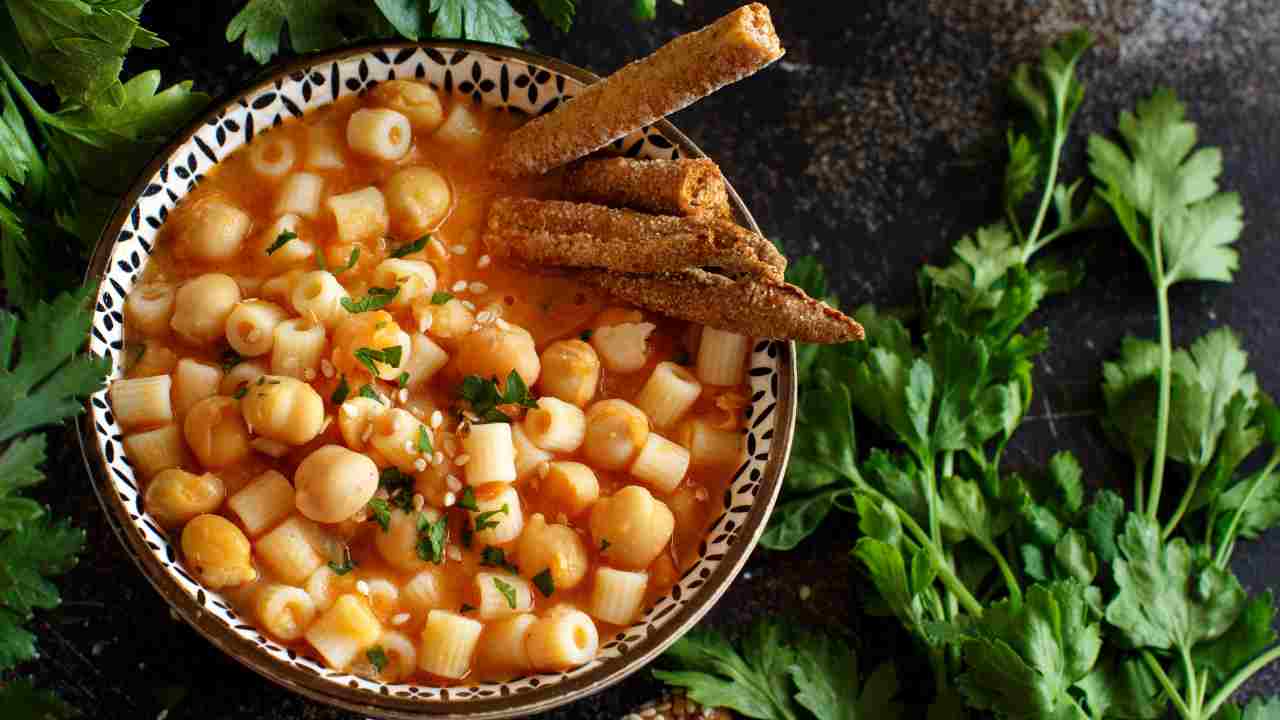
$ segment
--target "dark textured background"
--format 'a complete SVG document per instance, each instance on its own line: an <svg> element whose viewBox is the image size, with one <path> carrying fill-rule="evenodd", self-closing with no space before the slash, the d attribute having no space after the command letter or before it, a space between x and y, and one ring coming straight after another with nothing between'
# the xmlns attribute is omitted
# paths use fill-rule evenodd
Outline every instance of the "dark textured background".
<svg viewBox="0 0 1280 720"><path fill-rule="evenodd" d="M1273 191L1280 177L1280 6L1270 0L906 0L769 2L789 54L776 66L677 115L674 121L720 164L768 234L782 238L791 255L815 253L824 260L845 303L911 301L915 268L924 260L941 261L953 240L999 214L991 164L970 161L970 150L1002 121L1001 86L1014 62L1032 58L1049 39L1077 23L1092 27L1103 41L1083 65L1089 90L1067 171L1080 171L1083 132L1113 127L1115 115L1158 84L1170 84L1188 104L1205 141L1224 148L1226 186L1242 191L1246 213L1242 268L1233 287L1192 283L1173 292L1175 340L1184 344L1216 323L1229 323L1243 334L1264 388L1280 393L1280 331L1273 319L1280 307L1280 254L1268 247L1280 225L1280 202ZM46 499L89 532L89 549L79 567L62 582L65 605L35 621L43 659L24 668L96 719L180 717L238 720L354 717L298 698L242 668L175 620L106 527L70 435L53 465ZM1055 344L1040 364L1035 408L1008 458L1013 465L1039 465L1060 446L1077 451L1092 483L1128 487L1130 470L1105 444L1097 428L1099 366L1126 333L1155 334L1152 293L1134 255L1117 235L1100 234L1072 245L1090 268L1087 282L1069 296L1050 301L1033 323L1049 325ZM870 652L891 652L899 641L891 621L857 621L858 600L846 556L851 528L831 523L818 537L785 556L759 550L708 620L729 627L772 611L853 624ZM660 0L660 20L647 26L628 20L629 0L582 0L579 20L569 35L534 22L532 47L603 73L723 14L737 2L689 0L683 9ZM257 67L222 39L223 28L234 10L230 3L153 2L146 10L147 23L173 44L169 49L135 54L130 71L160 66L168 82L188 78L215 96L245 83ZM552 713L547 718L613 718L655 695L659 687L644 671L599 696ZM1236 567L1249 591L1280 581L1280 533L1238 551ZM1280 671L1270 670L1249 687L1255 691L1280 687Z"/></svg>

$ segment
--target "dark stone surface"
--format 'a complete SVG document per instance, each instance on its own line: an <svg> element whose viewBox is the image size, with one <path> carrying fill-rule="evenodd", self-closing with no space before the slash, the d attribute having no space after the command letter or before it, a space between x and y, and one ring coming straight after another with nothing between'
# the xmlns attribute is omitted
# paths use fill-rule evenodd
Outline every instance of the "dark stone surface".
<svg viewBox="0 0 1280 720"><path fill-rule="evenodd" d="M1243 335L1264 389L1280 392L1280 365L1267 361L1280 350L1280 253L1267 249L1280 225L1280 204L1274 192L1280 147L1280 7L1271 0L906 0L849 2L769 2L789 53L778 65L679 114L674 121L721 164L768 234L783 238L791 255L816 253L826 264L845 303L908 303L917 266L924 260L942 261L953 240L999 214L990 163L964 161L964 151L1000 125L1002 84L1014 62L1031 58L1049 38L1079 22L1097 30L1104 42L1084 63L1090 90L1067 164L1071 174L1083 166L1083 131L1106 130L1118 113L1159 84L1169 84L1187 101L1206 142L1223 147L1226 185L1242 192L1246 213L1242 268L1233 287L1192 283L1173 292L1175 339L1184 344L1215 324L1229 323ZM222 720L354 717L302 700L246 671L175 620L109 533L69 437L52 464L47 500L89 532L89 552L62 584L66 604L35 622L44 658L25 669L96 718L151 718L172 705L171 716ZM1058 448L1077 451L1093 483L1127 488L1130 469L1105 443L1097 426L1099 363L1114 354L1122 335L1155 333L1153 296L1135 256L1115 234L1098 234L1070 247L1088 262L1089 278L1071 295L1050 301L1033 323L1049 325L1055 343L1040 364L1035 410L1013 446L1012 465L1039 466ZM846 620L876 652L891 653L901 640L890 621L860 619L854 574L845 555L852 529L846 518L787 556L759 551L708 619L715 625L734 626L778 610L807 619ZM685 9L661 1L659 22L642 27L627 19L628 0L583 0L578 24L567 36L535 22L533 47L605 73L676 35L712 20L736 2L688 0ZM155 3L147 8L150 25L174 45L166 50L138 53L130 68L162 67L167 80L190 78L215 95L244 83L257 68L221 38L230 11L224 3ZM548 715L557 719L615 717L657 693L657 686L645 671L599 696ZM1280 580L1280 534L1241 548L1235 564L1248 590L1260 591ZM1280 673L1272 668L1251 684L1251 691L1276 691Z"/></svg>

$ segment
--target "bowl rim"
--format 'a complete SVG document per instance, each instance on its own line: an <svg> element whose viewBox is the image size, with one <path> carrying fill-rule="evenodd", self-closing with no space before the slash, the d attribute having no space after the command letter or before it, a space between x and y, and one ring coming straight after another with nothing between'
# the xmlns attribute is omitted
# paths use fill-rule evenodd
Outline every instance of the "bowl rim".
<svg viewBox="0 0 1280 720"><path fill-rule="evenodd" d="M261 676L306 698L350 711L390 718L438 717L492 720L540 713L594 695L642 669L687 632L716 604L742 569L763 532L780 491L790 457L798 400L795 343L783 342L777 360L779 380L775 431L759 493L744 524L738 530L738 541L730 547L706 581L709 593L701 603L687 603L658 631L653 632L611 666L518 694L456 702L399 697L350 688L286 665L255 647L243 647L244 642L187 595L147 549L140 532L130 532L127 508L108 489L107 461L98 444L91 402L77 420L79 448L95 494L113 532L151 585L180 617L220 651ZM307 68L382 51L426 48L476 51L498 60L517 60L540 66L589 85L601 79L592 72L554 57L519 48L462 40L374 41L274 62L216 99L154 155L121 197L97 241L84 277L86 283L103 280L120 232L150 180L207 122L240 102L272 87L277 80ZM700 159L708 156L665 118L651 125L676 145L684 156ZM731 183L726 180L729 201L737 219L759 234L760 228Z"/></svg>

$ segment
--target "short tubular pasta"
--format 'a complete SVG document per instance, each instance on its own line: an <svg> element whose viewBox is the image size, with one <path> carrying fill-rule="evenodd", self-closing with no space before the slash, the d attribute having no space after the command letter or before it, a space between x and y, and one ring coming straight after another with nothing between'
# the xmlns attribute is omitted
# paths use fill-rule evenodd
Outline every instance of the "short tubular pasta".
<svg viewBox="0 0 1280 720"><path fill-rule="evenodd" d="M254 543L254 554L258 561L280 579L289 584L300 585L324 564L325 560L317 550L313 541L320 531L309 520L293 515Z"/></svg>
<svg viewBox="0 0 1280 720"><path fill-rule="evenodd" d="M657 492L665 494L674 491L685 477L690 464L690 452L683 447L654 433L650 433L645 444L631 465L630 474Z"/></svg>
<svg viewBox="0 0 1280 720"><path fill-rule="evenodd" d="M416 236L437 229L448 216L452 205L452 191L445 177L431 168L419 167L410 167L398 171L384 182L383 188L392 229L404 236Z"/></svg>
<svg viewBox="0 0 1280 720"><path fill-rule="evenodd" d="M150 282L136 286L127 296L124 306L125 320L129 327L147 335L160 335L167 331L173 311L175 296L175 287L169 283Z"/></svg>
<svg viewBox="0 0 1280 720"><path fill-rule="evenodd" d="M326 564L320 567L307 578L304 588L319 611L327 610L341 592L339 586L349 584L347 580L333 572Z"/></svg>
<svg viewBox="0 0 1280 720"><path fill-rule="evenodd" d="M307 126L305 134L306 145L305 164L308 169L333 170L344 168L346 164L345 155L346 149L342 130L331 121L326 121Z"/></svg>
<svg viewBox="0 0 1280 720"><path fill-rule="evenodd" d="M397 161L407 153L412 141L412 132L408 118L402 114L393 110L382 108L370 109L365 108L355 111L349 118L346 134L349 147L357 153L382 160Z"/></svg>
<svg viewBox="0 0 1280 720"><path fill-rule="evenodd" d="M327 201L327 205L333 216L337 226L338 239L343 243L355 243L368 239L382 236L387 232L389 221L385 200L378 188L370 186L365 188L340 195L331 196Z"/></svg>
<svg viewBox="0 0 1280 720"><path fill-rule="evenodd" d="M254 602L254 611L259 622L268 633L281 640L292 641L300 638L315 618L317 609L311 596L302 588L278 584L270 584L258 589Z"/></svg>
<svg viewBox="0 0 1280 720"><path fill-rule="evenodd" d="M582 410L577 406L553 397L543 397L538 399L536 408L529 411L523 423L523 429L531 441L540 448L555 453L572 453L581 446L586 432L586 418Z"/></svg>
<svg viewBox="0 0 1280 720"><path fill-rule="evenodd" d="M483 619L491 619L529 611L533 604L533 588L524 578L506 573L477 572L474 582L478 599L477 613Z"/></svg>
<svg viewBox="0 0 1280 720"><path fill-rule="evenodd" d="M536 622L537 617L531 613L522 613L487 623L480 645L480 655L486 665L505 671L515 673L523 673L532 669L526 644L529 628Z"/></svg>
<svg viewBox="0 0 1280 720"><path fill-rule="evenodd" d="M275 276L264 281L260 288L260 294L263 298L284 306L292 306L292 292L298 280L306 271L296 268Z"/></svg>
<svg viewBox="0 0 1280 720"><path fill-rule="evenodd" d="M750 338L710 327L703 329L697 354L696 367L697 376L705 383L712 385L729 386L741 383L744 375L747 355L750 348Z"/></svg>
<svg viewBox="0 0 1280 720"><path fill-rule="evenodd" d="M315 245L304 236L303 220L299 215L288 213L278 217L260 236L258 246L272 269L276 271L284 271L288 269L313 264L315 254ZM287 239L287 234L293 235L292 239Z"/></svg>
<svg viewBox="0 0 1280 720"><path fill-rule="evenodd" d="M173 376L172 391L173 409L178 417L183 417L194 404L206 398L218 394L223 378L223 373L220 368L189 358L184 358L176 364Z"/></svg>
<svg viewBox="0 0 1280 720"><path fill-rule="evenodd" d="M594 471L582 463L566 461L557 461L550 464L540 484L542 494L568 517L576 517L588 509L598 500L600 493L599 481Z"/></svg>
<svg viewBox="0 0 1280 720"><path fill-rule="evenodd" d="M339 597L308 629L305 634L306 640L325 660L332 668L345 669L355 660L363 655L365 649L377 642L383 631L382 625L365 600L355 595L347 594Z"/></svg>
<svg viewBox="0 0 1280 720"><path fill-rule="evenodd" d="M347 313L341 301L349 298L347 291L331 272L319 270L315 270L299 276L290 293L290 301L295 311L304 318L331 329L346 317Z"/></svg>
<svg viewBox="0 0 1280 720"><path fill-rule="evenodd" d="M396 613L400 594L397 585L387 578L366 578L364 586L359 586L359 591L368 598L371 607L380 620L387 620Z"/></svg>
<svg viewBox="0 0 1280 720"><path fill-rule="evenodd" d="M427 383L441 370L446 366L449 360L449 355L445 350L421 332L411 335L409 345L411 349L408 360L402 361L401 368L408 376L405 386L412 389Z"/></svg>
<svg viewBox="0 0 1280 720"><path fill-rule="evenodd" d="M227 501L227 505L251 536L260 535L290 515L295 507L294 488L285 476L273 469L263 473L233 495Z"/></svg>
<svg viewBox="0 0 1280 720"><path fill-rule="evenodd" d="M567 606L557 606L530 626L526 640L526 645L530 661L534 669L542 671L564 671L584 664L595 658L599 645L598 630L589 616L581 611Z"/></svg>
<svg viewBox="0 0 1280 720"><path fill-rule="evenodd" d="M680 443L690 450L691 463L693 467L708 469L735 467L742 462L744 452L742 432L720 429L703 419L696 419L682 424L679 435Z"/></svg>
<svg viewBox="0 0 1280 720"><path fill-rule="evenodd" d="M643 603L648 582L648 575L644 572L634 572L619 570L607 567L601 567L596 571L588 606L588 612L597 619L611 624L624 626L629 625L635 620Z"/></svg>
<svg viewBox="0 0 1280 720"><path fill-rule="evenodd" d="M636 398L635 403L652 421L655 428L663 429L673 426L694 406L702 391L701 383L684 367L672 362L666 361L658 363Z"/></svg>
<svg viewBox="0 0 1280 720"><path fill-rule="evenodd" d="M394 308L408 307L417 298L430 298L437 288L437 276L432 266L425 261L390 258L379 263L374 270L374 285L386 288L398 287L399 291L387 306Z"/></svg>
<svg viewBox="0 0 1280 720"><path fill-rule="evenodd" d="M297 160L297 149L293 141L278 132L269 132L249 143L248 154L249 167L257 174L269 178L280 178L292 170Z"/></svg>
<svg viewBox="0 0 1280 720"><path fill-rule="evenodd" d="M445 607L451 603L453 598L447 587L446 582L440 569L436 567L426 567L412 576L402 589L401 598L403 605L415 615L423 618L428 611Z"/></svg>
<svg viewBox="0 0 1280 720"><path fill-rule="evenodd" d="M419 645L418 667L426 672L449 679L460 679L468 673L476 647L484 627L479 621L455 613L439 610L431 610L428 614Z"/></svg>
<svg viewBox="0 0 1280 720"><path fill-rule="evenodd" d="M369 438L370 444L385 458L403 472L412 473L425 468L424 454L425 449L419 446L419 440L422 433L426 433L430 444L431 431L408 411L400 408L394 408L378 416L373 422L373 431Z"/></svg>
<svg viewBox="0 0 1280 720"><path fill-rule="evenodd" d="M175 296L174 311L170 321L171 328L186 340L195 344L210 344L223 337L227 318L241 298L239 286L231 276L219 273L209 273L195 278L180 287Z"/></svg>
<svg viewBox="0 0 1280 720"><path fill-rule="evenodd" d="M180 427L176 424L168 424L152 430L125 435L123 443L127 458L135 470L144 478L148 478L165 469L179 467L187 462L187 452Z"/></svg>
<svg viewBox="0 0 1280 720"><path fill-rule="evenodd" d="M476 493L477 511L470 512L470 521L474 530L474 541L485 544L496 545L512 541L519 536L524 526L523 513L518 492L511 485L493 484L481 488Z"/></svg>
<svg viewBox="0 0 1280 720"><path fill-rule="evenodd" d="M293 214L308 218L316 218L320 210L320 203L324 188L324 179L316 174L304 172L296 172L289 175L280 186L274 208L274 215Z"/></svg>
<svg viewBox="0 0 1280 720"><path fill-rule="evenodd" d="M397 682L408 678L417 669L417 650L412 640L406 635L397 631L384 631L377 644L381 647L387 659L387 664L378 673L381 680L388 682Z"/></svg>
<svg viewBox="0 0 1280 720"><path fill-rule="evenodd" d="M536 446L528 437L520 425L512 425L512 437L515 454L515 465L517 480L523 480L539 472L542 467L554 459L552 454Z"/></svg>
<svg viewBox="0 0 1280 720"><path fill-rule="evenodd" d="M264 300L246 300L236 305L228 317L225 332L228 343L240 356L251 357L263 355L270 351L274 343L274 332L276 327L288 317L286 311L278 305Z"/></svg>
<svg viewBox="0 0 1280 720"><path fill-rule="evenodd" d="M206 262L224 261L236 256L252 226L252 218L240 208L221 198L213 197L192 206L181 219L183 231L179 240L178 251L182 255Z"/></svg>
<svg viewBox="0 0 1280 720"><path fill-rule="evenodd" d="M271 370L273 374L307 380L315 380L326 346L326 334L323 326L314 324L309 320L295 318L278 323L273 330L273 337L271 351Z"/></svg>
<svg viewBox="0 0 1280 720"><path fill-rule="evenodd" d="M135 378L148 377L171 374L176 365L178 359L175 353L165 345L157 342L145 343L142 352L142 356L134 361L127 369L129 374Z"/></svg>
<svg viewBox="0 0 1280 720"><path fill-rule="evenodd" d="M476 486L492 483L513 483L516 479L514 449L511 427L508 423L488 423L481 425L473 425L463 441L464 452L470 457L465 467L466 480L469 485Z"/></svg>
<svg viewBox="0 0 1280 720"><path fill-rule="evenodd" d="M108 393L116 418L120 425L127 429L134 428L153 427L172 422L174 416L171 398L172 379L168 374L131 379L120 379L112 381Z"/></svg>

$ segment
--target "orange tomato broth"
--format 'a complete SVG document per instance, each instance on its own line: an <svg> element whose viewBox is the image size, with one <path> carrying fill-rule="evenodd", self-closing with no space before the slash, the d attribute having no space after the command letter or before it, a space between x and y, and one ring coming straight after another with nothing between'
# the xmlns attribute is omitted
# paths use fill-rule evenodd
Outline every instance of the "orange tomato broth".
<svg viewBox="0 0 1280 720"><path fill-rule="evenodd" d="M502 303L504 319L531 332L540 353L553 340L574 337L598 324L596 319L633 321L637 312L655 325L647 366L633 373L614 374L603 368L596 398L634 399L658 361L694 357L698 329L683 322L610 305L606 296L571 279L535 274L495 259L486 268L476 266L483 251L480 237L490 199L498 195L559 196L560 174L514 181L489 175L487 161L495 147L520 121L508 114L479 109L475 114L486 127L475 147L457 147L431 136L417 136L407 157L397 162L370 160L345 151L345 167L336 170L306 169L325 178L325 197L379 184L395 171L411 164L432 166L449 180L455 205L445 223L431 234L448 248L466 246L466 254L432 252L431 247L405 257L430 261L438 276L437 290L450 291L457 280L487 284L485 293L459 292L457 297L473 301L478 312L493 303ZM211 271L228 274L240 281L245 299L257 296L254 283L273 277L263 261L260 235L272 222L278 180L260 177L251 168L243 148L220 162L176 207L161 233L141 282L179 282ZM733 470L691 471L672 495L653 494L673 509L677 523L668 549L651 564L644 609L663 596L694 561L709 524L717 515ZM255 222L238 257L228 262L200 263L174 253L183 216L195 202L219 194L245 210ZM397 571L380 558L371 534L380 530L373 521L321 525L346 542L358 568L334 580L335 596L354 592L357 579L389 578L400 588L414 575ZM292 479L297 464L320 445L344 444L335 418L317 438L277 459L253 451L245 462L216 472L226 485L228 497L266 470L275 469ZM395 405L421 409L424 422L436 408L447 418L440 431L455 427L459 375L447 366L403 403L398 403L395 383L374 381L375 386ZM293 140L299 150L295 171L304 168L307 124L329 121L343 129L351 112L370 104L360 97L347 97L302 119L290 119L267 132ZM353 299L364 296L375 266L394 249L417 239L398 233L393 220L389 238L363 243L357 265L338 276ZM750 393L745 385L734 388L705 388L689 417L705 416L725 428L742 426L743 413L721 407L743 403ZM567 522L581 534L592 561L587 576L575 589L557 591L548 599L535 590L535 614L564 602L585 609L600 554L585 526L589 511ZM481 544L477 542L456 561L447 559L442 568L448 595L462 604L478 605L473 577L480 568ZM316 219L304 219L300 235L325 251L329 268L344 267L351 249L338 243L333 217L323 205ZM126 339L135 347L144 342L149 351L165 346L178 355L216 364L227 346L195 346L172 334L141 337L125 326ZM566 521L559 509L539 492L537 474L516 483L526 520L535 513L545 514L548 523ZM451 685L504 678L500 672L473 661L471 674L461 680L449 680L418 671L407 681ZM274 580L259 563L259 580L246 586L222 590L236 608L249 617L254 588ZM433 506L443 494L444 473L431 466L418 476L416 487ZM602 498L635 481L625 473L594 469L599 479ZM327 416L334 417L338 409L330 399L340 379L319 376L311 383L325 400ZM401 631L416 641L426 617L416 617L397 627L389 623L396 611L378 614L385 628ZM450 546L458 546L467 514L456 508L449 510ZM169 372L142 362L126 371L127 378ZM407 332L418 331L409 308L392 313ZM602 645L622 629L595 619ZM319 660L304 639L286 645ZM351 394L370 377L349 378ZM578 455L556 457L591 464ZM239 525L224 505L219 511ZM516 540L503 545L509 557ZM462 480L464 467L450 470ZM197 462L186 469L199 471Z"/></svg>

